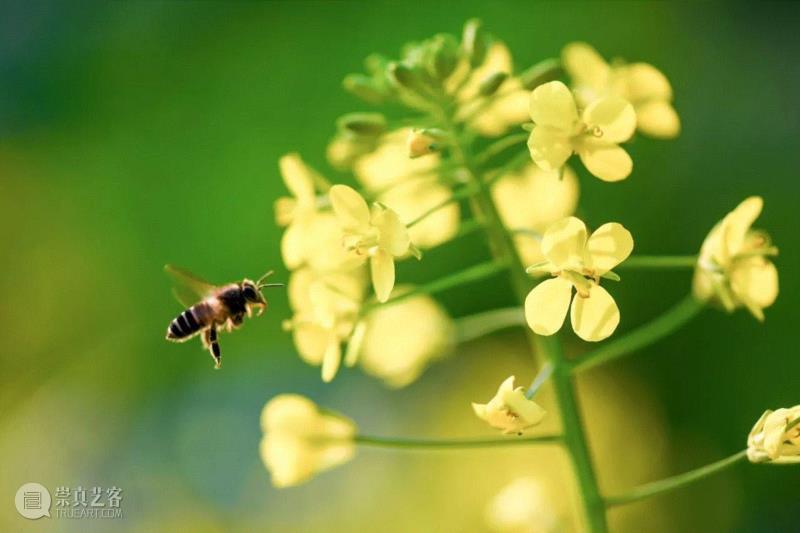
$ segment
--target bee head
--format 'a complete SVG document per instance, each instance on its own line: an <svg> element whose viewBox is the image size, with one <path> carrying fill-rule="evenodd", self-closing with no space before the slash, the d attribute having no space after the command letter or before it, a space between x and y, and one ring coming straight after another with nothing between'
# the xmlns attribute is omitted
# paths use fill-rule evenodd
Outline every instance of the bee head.
<svg viewBox="0 0 800 533"><path fill-rule="evenodd" d="M248 279L242 280L241 287L242 293L246 301L252 303L265 303L264 298L255 282Z"/></svg>

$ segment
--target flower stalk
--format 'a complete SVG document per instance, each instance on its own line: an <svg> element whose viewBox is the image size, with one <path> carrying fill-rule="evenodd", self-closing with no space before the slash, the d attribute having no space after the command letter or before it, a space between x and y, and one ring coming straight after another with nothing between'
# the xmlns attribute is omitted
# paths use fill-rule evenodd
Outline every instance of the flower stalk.
<svg viewBox="0 0 800 533"><path fill-rule="evenodd" d="M697 263L697 255L677 256L658 256L632 255L625 261L616 267L619 269L659 269L682 268L694 268Z"/></svg>
<svg viewBox="0 0 800 533"><path fill-rule="evenodd" d="M645 499L681 488L722 471L723 471L747 458L747 451L743 450L726 458L690 471L654 482L642 485L625 494L606 498L605 503L610 507L622 505Z"/></svg>
<svg viewBox="0 0 800 533"><path fill-rule="evenodd" d="M663 338L677 330L698 314L703 309L705 304L697 299L690 293L680 302L665 313L644 325L616 339L585 355L571 365L572 373L579 373L628 355Z"/></svg>
<svg viewBox="0 0 800 533"><path fill-rule="evenodd" d="M364 435L357 435L354 440L359 445L369 447L401 449L406 450L445 450L482 448L556 443L560 442L561 437L557 435L547 435L519 438L515 437L501 438L457 439L431 439L397 438L380 437Z"/></svg>

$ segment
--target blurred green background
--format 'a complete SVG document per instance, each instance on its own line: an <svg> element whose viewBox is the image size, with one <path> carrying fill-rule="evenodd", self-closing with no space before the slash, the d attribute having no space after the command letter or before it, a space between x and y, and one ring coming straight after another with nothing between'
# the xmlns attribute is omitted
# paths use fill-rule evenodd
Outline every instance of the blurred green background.
<svg viewBox="0 0 800 533"><path fill-rule="evenodd" d="M226 365L218 373L196 343L174 346L163 341L165 327L178 310L161 266L175 262L218 282L256 276L271 267L284 279L271 203L285 192L277 171L277 158L293 149L336 180L323 158L337 115L366 107L340 90L340 80L374 50L393 56L404 42L444 31L459 33L464 20L475 15L510 46L519 69L556 54L570 40L587 40L605 56L649 61L668 74L684 130L675 142L638 139L630 148L637 166L630 180L611 186L581 174L583 212L588 222L621 221L635 234L638 253L693 254L712 225L747 195L761 194L767 204L757 226L768 229L780 249L781 295L761 325L744 311L729 316L711 309L667 340L592 374L581 384L587 411L596 422L591 430L603 486L619 490L725 456L742 448L751 426L764 409L798 404L797 302L800 255L798 220L800 146L798 4L495 2L48 3L4 2L0 14L0 214L4 231L0 349L0 527L4 530L108 530L109 521L22 520L12 504L17 487L30 480L53 486L120 486L125 518L110 525L135 530L278 530L482 531L484 505L500 488L521 474L537 475L544 451L517 448L442 454L361 450L354 461L299 488L275 491L258 456L258 413L267 399L281 392L299 392L353 417L369 433L391 435L477 435L490 433L471 413L468 401L488 399L501 379L514 372L523 381L533 376L519 333L469 344L404 390L392 391L356 370L345 371L330 385L321 384L318 369L301 363L280 324L288 315L285 293L271 293L271 312L222 340ZM800 469L741 465L684 491L610 514L618 531L788 531L796 529ZM628 272L614 291L623 316L620 333L645 321L681 299L690 286L690 272ZM513 301L505 287L488 282L442 296L454 317ZM482 246L469 240L427 254L423 265L408 269L406 279L424 280L482 254Z"/></svg>

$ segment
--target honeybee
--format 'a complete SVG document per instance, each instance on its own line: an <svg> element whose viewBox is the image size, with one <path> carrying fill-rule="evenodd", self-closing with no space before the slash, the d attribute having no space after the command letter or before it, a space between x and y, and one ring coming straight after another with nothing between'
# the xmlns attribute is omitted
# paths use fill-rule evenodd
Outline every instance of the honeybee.
<svg viewBox="0 0 800 533"><path fill-rule="evenodd" d="M176 283L173 292L176 298L186 309L170 322L165 339L175 342L184 342L197 335L201 335L203 347L208 350L214 360L216 370L221 367L221 354L218 338L218 329L225 328L229 333L241 326L245 315L252 318L253 310L257 310L257 316L261 315L267 307L268 303L261 290L270 287L283 287L282 283L267 283L263 282L274 273L270 270L255 282L249 279L220 286L216 286L182 269L167 264L164 270L175 279Z"/></svg>

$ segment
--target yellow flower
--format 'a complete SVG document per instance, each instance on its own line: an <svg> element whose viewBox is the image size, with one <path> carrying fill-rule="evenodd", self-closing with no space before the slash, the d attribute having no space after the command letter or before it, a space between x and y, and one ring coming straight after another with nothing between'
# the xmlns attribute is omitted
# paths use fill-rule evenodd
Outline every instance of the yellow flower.
<svg viewBox="0 0 800 533"><path fill-rule="evenodd" d="M388 306L377 307L365 317L365 332L359 357L360 363L366 373L381 378L391 387L403 387L416 380L428 365L435 360L448 354L454 342L454 324L444 309L432 297L425 295L417 295ZM399 294L412 287L398 287Z"/></svg>
<svg viewBox="0 0 800 533"><path fill-rule="evenodd" d="M317 366L321 365L322 379L326 382L332 381L339 369L342 359L342 344L348 343L348 353L359 348L359 339L352 340L358 327L358 321L363 295L363 277L358 270L351 273L320 274L309 269L304 269L293 273L289 283L290 303L295 311L294 317L283 325L292 330L294 341L300 356L307 363Z"/></svg>
<svg viewBox="0 0 800 533"><path fill-rule="evenodd" d="M560 520L554 509L557 507L550 491L542 481L529 477L523 477L515 480L506 486L491 500L486 510L486 522L493 531L520 533L546 533L560 531Z"/></svg>
<svg viewBox="0 0 800 533"><path fill-rule="evenodd" d="M374 204L371 211L366 202L354 189L344 185L334 185L329 192L331 203L343 233L342 245L363 262L369 259L373 286L378 300L383 303L388 300L395 282L395 270L394 259L416 251L410 239L407 229L400 219L396 212L378 203Z"/></svg>
<svg viewBox="0 0 800 533"><path fill-rule="evenodd" d="M598 282L601 277L609 277L609 271L628 257L633 248L633 240L629 232L619 223L607 223L601 226L588 238L585 223L574 217L569 217L550 226L543 236L541 247L547 262L529 267L528 272L548 272L555 277L539 284L528 294L525 304L525 313L528 324L535 333L542 335L552 335L560 329L572 302L570 315L573 329L578 336L587 341L599 341L611 335L619 323L619 310L613 298ZM577 297L572 299L572 287L577 290Z"/></svg>
<svg viewBox="0 0 800 533"><path fill-rule="evenodd" d="M495 42L489 49L483 64L472 72L464 87L458 92L457 100L461 104L456 116L457 120L468 119L468 126L484 136L493 137L501 135L514 126L524 123L527 117L529 94L517 78L510 78L505 81L494 95L487 97L478 97L481 83L496 73L505 73L510 75L513 71L513 64L510 52L503 42Z"/></svg>
<svg viewBox="0 0 800 533"><path fill-rule="evenodd" d="M622 98L615 96L604 97L593 102L579 115L574 96L562 82L554 81L539 86L532 91L530 98L530 113L534 126L528 141L528 145L533 161L545 171L560 170L571 155L576 152L590 173L605 181L618 181L624 179L631 173L633 164L629 154L617 144L629 140L636 128L636 115L631 104Z"/></svg>
<svg viewBox="0 0 800 533"><path fill-rule="evenodd" d="M752 230L751 226L761 212L763 205L762 198L754 196L746 199L713 228L702 245L694 278L694 294L702 300L717 300L730 312L744 305L759 321L764 319L763 309L773 304L779 292L778 273L776 267L767 257L777 255L777 249L771 245L769 237L765 232Z"/></svg>
<svg viewBox="0 0 800 533"><path fill-rule="evenodd" d="M282 239L281 246L287 267L296 268L304 259L302 249L304 240L317 210L316 205L316 196L313 177L313 170L306 166L299 155L294 153L282 156L279 162L280 169L285 185L292 195L291 197L282 197L277 199L274 206L277 223L281 226L287 226Z"/></svg>
<svg viewBox="0 0 800 533"><path fill-rule="evenodd" d="M774 411L766 410L749 433L747 455L749 460L754 463L769 462L778 464L793 463L800 463L800 424L791 424L800 418L800 405L789 408L782 408Z"/></svg>
<svg viewBox="0 0 800 533"><path fill-rule="evenodd" d="M620 64L616 63L609 65L589 44L577 42L567 45L562 52L562 63L573 81L575 93L581 106L585 107L601 97L614 96L623 98L632 104L636 113L638 129L645 134L659 138L672 138L680 133L680 120L671 103L673 98L672 89L668 80L659 70L647 63Z"/></svg>
<svg viewBox="0 0 800 533"><path fill-rule="evenodd" d="M265 465L271 474L273 485L280 488L292 486L306 482L316 474L349 461L355 453L355 447L353 441L356 431L356 426L351 420L336 414L321 411L315 403L303 396L292 394L282 394L271 399L264 407L261 414L261 426L264 433L260 446L260 454Z"/></svg>
<svg viewBox="0 0 800 533"><path fill-rule="evenodd" d="M451 196L451 190L439 182L438 166L442 163L439 154L433 154L420 158L409 158L407 141L411 130L406 128L395 131L383 136L376 150L358 159L354 166L354 173L362 184L372 190L380 191L377 199L397 212L401 220L408 223ZM457 233L460 221L460 206L454 202L439 209L409 229L410 239L420 248L431 248L449 240Z"/></svg>
<svg viewBox="0 0 800 533"><path fill-rule="evenodd" d="M545 172L533 163L529 164L515 173L508 174L494 184L492 188L492 196L497 206L504 224L509 230L519 232L514 237L515 244L525 264L535 264L544 260L541 250L541 236L549 225L571 215L577 206L579 191L578 179L569 167L564 167L560 180L557 172Z"/></svg>
<svg viewBox="0 0 800 533"><path fill-rule="evenodd" d="M514 388L514 376L510 376L500 386L495 396L486 404L472 403L473 410L478 417L486 422L492 427L503 430L506 434L516 433L521 435L524 430L540 423L543 419L546 413L537 403L527 398L523 387Z"/></svg>

